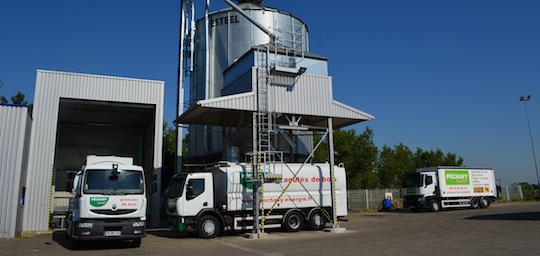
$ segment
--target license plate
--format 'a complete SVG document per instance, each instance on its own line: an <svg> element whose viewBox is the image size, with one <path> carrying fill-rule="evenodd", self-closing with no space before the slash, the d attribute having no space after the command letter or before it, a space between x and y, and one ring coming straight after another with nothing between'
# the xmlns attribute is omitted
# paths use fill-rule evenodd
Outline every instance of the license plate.
<svg viewBox="0 0 540 256"><path fill-rule="evenodd" d="M111 236L121 236L122 232L120 231L105 231L104 234L104 236L110 237Z"/></svg>

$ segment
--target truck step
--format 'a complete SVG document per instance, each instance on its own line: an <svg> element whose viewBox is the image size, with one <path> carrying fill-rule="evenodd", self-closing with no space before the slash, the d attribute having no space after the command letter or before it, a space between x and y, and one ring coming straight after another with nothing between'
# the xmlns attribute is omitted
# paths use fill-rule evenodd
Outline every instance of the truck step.
<svg viewBox="0 0 540 256"><path fill-rule="evenodd" d="M234 230L246 230L253 229L253 216L248 216L246 217L238 217L234 218ZM266 228L277 228L281 227L281 220L283 217L283 215L271 215L267 217L266 216L266 221L270 221L273 223L268 224L264 224L265 229ZM259 217L260 220L263 217Z"/></svg>
<svg viewBox="0 0 540 256"><path fill-rule="evenodd" d="M441 200L442 208L464 207L468 207L471 206L470 199L459 199L457 200Z"/></svg>

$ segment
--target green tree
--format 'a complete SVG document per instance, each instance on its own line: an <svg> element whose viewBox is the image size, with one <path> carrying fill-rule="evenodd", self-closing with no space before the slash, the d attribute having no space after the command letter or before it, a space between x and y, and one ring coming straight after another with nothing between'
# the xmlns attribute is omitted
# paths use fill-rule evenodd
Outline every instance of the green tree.
<svg viewBox="0 0 540 256"><path fill-rule="evenodd" d="M324 162L329 161L328 156L328 145L325 138L319 146L314 153L313 160L315 162ZM313 136L314 144L315 142L314 147L316 146L323 137L323 135L319 133L314 133Z"/></svg>
<svg viewBox="0 0 540 256"><path fill-rule="evenodd" d="M16 95L12 96L11 99L12 103L18 105L28 105L28 103L25 99L25 95L19 91L18 91Z"/></svg>
<svg viewBox="0 0 540 256"><path fill-rule="evenodd" d="M347 180L348 187L352 188L356 188L360 182L360 173L356 166L358 161L355 161L355 154L358 150L359 146L357 138L354 130L344 130L338 129L334 131L334 153L335 163L344 163L346 172Z"/></svg>
<svg viewBox="0 0 540 256"><path fill-rule="evenodd" d="M162 180L166 185L170 179L176 172L175 168L177 139L176 133L176 129L174 126L170 126L167 122L163 122L163 142L162 153L163 157L162 161L163 171L163 176ZM188 150L187 143L189 139L189 134L186 134L183 139L182 153L184 157L183 161L185 162L185 158L188 154ZM182 172L187 172L190 170L183 168ZM184 164L183 162L179 164Z"/></svg>
<svg viewBox="0 0 540 256"><path fill-rule="evenodd" d="M412 151L406 146L401 143L396 145L393 149L385 145L382 150L379 157L379 163L378 174L380 178L382 186L386 188L398 188L402 186L402 179L405 174L415 170L415 158Z"/></svg>
<svg viewBox="0 0 540 256"><path fill-rule="evenodd" d="M532 185L527 182L521 182L513 185L514 187L521 186L522 191L524 200L531 200L535 199L536 195L536 192Z"/></svg>
<svg viewBox="0 0 540 256"><path fill-rule="evenodd" d="M444 154L439 148L435 151L431 150L429 151L425 151L419 148L418 147L415 154L416 160L416 168L430 167L437 166L463 166L463 158L451 153Z"/></svg>
<svg viewBox="0 0 540 256"><path fill-rule="evenodd" d="M366 188L398 188L402 186L402 179L405 173L413 172L418 168L446 165L447 166L463 166L463 159L452 153L445 153L440 149L426 151L418 147L414 153L408 146L401 143L393 147L393 148L385 145L380 152L378 148L374 143L374 131L367 126L363 134L357 135L354 130L345 130L339 129L334 131L334 154L336 163L344 163L347 177L347 185L349 189ZM328 149L325 141L315 153L313 161L320 162L328 161ZM314 134L314 141L318 142L322 136L321 134Z"/></svg>
<svg viewBox="0 0 540 256"><path fill-rule="evenodd" d="M29 114L32 115L33 109L33 104L27 104L29 103L25 100L25 96L22 92L18 91L16 95L15 95L10 98L12 103L12 104L19 105L27 105L28 107ZM9 103L7 99L3 96L0 96L0 104L7 104Z"/></svg>
<svg viewBox="0 0 540 256"><path fill-rule="evenodd" d="M169 126L167 122L163 122L163 147L162 151L163 155L163 168L165 169L174 170L174 166L176 155L176 131L174 127L170 126Z"/></svg>
<svg viewBox="0 0 540 256"><path fill-rule="evenodd" d="M375 172L375 168L378 157L378 150L373 141L374 134L372 129L367 126L365 131L358 136L354 129L347 130L338 129L333 132L334 143L334 157L335 163L344 163L347 177L347 187L351 189L364 188L375 188L379 187L379 178ZM314 161L319 162L328 161L328 145L325 141L315 153ZM323 135L316 133L313 140L317 143Z"/></svg>
<svg viewBox="0 0 540 256"><path fill-rule="evenodd" d="M355 151L355 155L353 168L358 168L360 175L360 180L359 184L350 184L353 185L358 185L358 187L352 185L351 188L376 188L380 187L380 180L376 172L376 166L378 161L379 155L379 150L373 141L374 137L374 132L371 128L367 127L362 134L358 136L358 147Z"/></svg>

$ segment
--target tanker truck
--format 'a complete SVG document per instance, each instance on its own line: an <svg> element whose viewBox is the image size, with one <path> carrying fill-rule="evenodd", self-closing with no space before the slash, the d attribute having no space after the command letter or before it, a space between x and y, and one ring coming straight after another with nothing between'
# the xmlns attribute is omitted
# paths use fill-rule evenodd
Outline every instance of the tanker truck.
<svg viewBox="0 0 540 256"><path fill-rule="evenodd" d="M176 190L167 202L168 224L171 230L196 234L203 238L211 238L229 231L241 231L253 229L254 221L253 187L251 165L243 163L221 162L218 165L199 171L177 176L175 183ZM316 164L277 163L266 169L260 171L265 181L271 180L271 183L261 183L258 188L259 196L260 222L264 229L281 228L293 232L305 228L321 230L333 217L330 165L326 163ZM345 169L336 165L334 169L335 185L335 209L336 218L347 216L347 198Z"/></svg>
<svg viewBox="0 0 540 256"><path fill-rule="evenodd" d="M423 208L429 209L435 212L445 208L468 207L475 209L489 207L490 203L497 198L497 187L493 169L487 168L453 167L438 166L438 167L419 168L415 173L406 174L403 183L404 187L402 191L404 203L404 207L416 212Z"/></svg>
<svg viewBox="0 0 540 256"><path fill-rule="evenodd" d="M135 247L139 247L142 239L146 234L146 209L147 205L144 170L141 166L133 165L133 159L128 157L88 155L85 164L76 175L73 181L73 190L74 198L70 199L69 206L66 218L67 222L66 234L72 241L74 245L78 245L80 240L107 240L111 239L126 240L131 240Z"/></svg>

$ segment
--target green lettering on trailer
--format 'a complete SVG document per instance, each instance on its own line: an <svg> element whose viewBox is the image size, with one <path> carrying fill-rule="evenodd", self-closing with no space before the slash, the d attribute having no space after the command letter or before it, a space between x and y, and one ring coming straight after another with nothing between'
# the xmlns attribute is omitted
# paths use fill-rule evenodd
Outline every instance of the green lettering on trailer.
<svg viewBox="0 0 540 256"><path fill-rule="evenodd" d="M446 185L470 185L469 172L470 171L464 170L445 170L445 175Z"/></svg>

